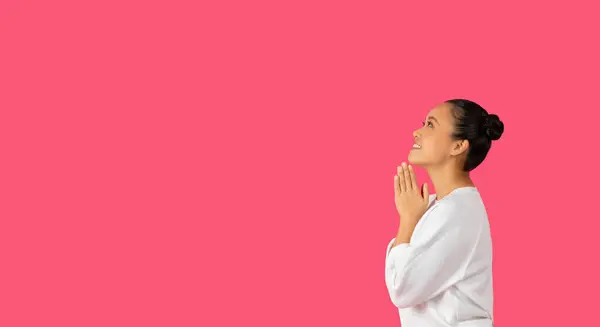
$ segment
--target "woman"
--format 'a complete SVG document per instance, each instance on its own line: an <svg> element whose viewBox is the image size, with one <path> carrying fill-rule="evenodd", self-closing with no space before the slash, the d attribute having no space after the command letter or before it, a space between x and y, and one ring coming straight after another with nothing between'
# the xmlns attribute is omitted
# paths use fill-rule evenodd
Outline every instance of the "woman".
<svg viewBox="0 0 600 327"><path fill-rule="evenodd" d="M492 244L487 213L479 193L468 174L483 162L493 141L499 139L505 127L497 115L489 114L480 105L468 100L456 99L444 102L430 111L422 127L414 132L414 144L408 157L409 165L402 163L394 177L395 201L400 218L399 231L388 245L386 254L385 279L391 301L398 308L402 327L422 327L455 326L484 327L493 326ZM412 165L423 167L427 171L437 194L429 195L427 184L419 189Z"/></svg>

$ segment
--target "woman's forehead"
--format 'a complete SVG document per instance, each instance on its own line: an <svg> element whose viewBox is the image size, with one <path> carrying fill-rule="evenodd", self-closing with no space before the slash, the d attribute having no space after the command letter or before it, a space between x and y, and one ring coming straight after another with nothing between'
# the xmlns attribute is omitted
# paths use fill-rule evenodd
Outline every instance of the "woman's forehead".
<svg viewBox="0 0 600 327"><path fill-rule="evenodd" d="M447 122L451 122L452 120L451 112L450 108L451 109L450 105L446 103L441 103L443 104L438 105L430 110L427 115L428 119L430 117L435 117L440 123L443 121Z"/></svg>

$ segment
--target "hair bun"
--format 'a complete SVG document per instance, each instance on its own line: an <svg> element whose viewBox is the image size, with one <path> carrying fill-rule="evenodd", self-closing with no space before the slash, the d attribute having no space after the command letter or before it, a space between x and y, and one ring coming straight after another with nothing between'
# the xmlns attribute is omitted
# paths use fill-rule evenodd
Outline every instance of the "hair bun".
<svg viewBox="0 0 600 327"><path fill-rule="evenodd" d="M504 129L504 125L497 115L493 114L488 114L485 118L483 126L486 134L491 140L496 140L500 139L500 138L503 133Z"/></svg>

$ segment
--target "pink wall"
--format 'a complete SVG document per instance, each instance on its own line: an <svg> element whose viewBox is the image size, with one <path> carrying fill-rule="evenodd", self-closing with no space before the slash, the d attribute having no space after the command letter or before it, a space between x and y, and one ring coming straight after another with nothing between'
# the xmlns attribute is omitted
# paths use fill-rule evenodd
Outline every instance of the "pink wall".
<svg viewBox="0 0 600 327"><path fill-rule="evenodd" d="M386 1L205 1L153 2L3 0L0 15L0 272L0 326L398 326L398 315L387 295L384 280L384 250L399 224L394 206L392 180L396 165L407 158L412 133L432 106L448 98L465 97L476 101L505 121L505 135L495 143L486 162L473 175L489 210L495 248L496 326L592 326L596 320L599 269L592 266L599 240L595 193L598 180L597 159L599 50L596 42L599 26L594 5L568 1L522 5L508 0L488 7L480 2L447 3Z"/></svg>

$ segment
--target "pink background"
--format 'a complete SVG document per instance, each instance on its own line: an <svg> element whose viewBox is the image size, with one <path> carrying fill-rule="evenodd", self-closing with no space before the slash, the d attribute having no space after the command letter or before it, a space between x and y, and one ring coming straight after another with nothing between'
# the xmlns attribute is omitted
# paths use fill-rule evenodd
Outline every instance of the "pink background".
<svg viewBox="0 0 600 327"><path fill-rule="evenodd" d="M0 13L0 326L398 326L398 313L389 300L384 281L384 251L399 226L393 200L392 180L396 165L406 159L413 132L431 107L448 98L463 97L477 101L505 122L505 133L473 176L488 206L495 247L496 326L596 326L599 269L590 260L598 246L598 215L594 208L599 160L591 158L597 150L599 56L596 33L600 28L593 2L565 1L523 5L514 0L488 5L482 2L324 1L81 1L1 0Z"/></svg>

